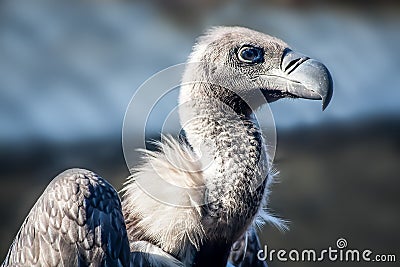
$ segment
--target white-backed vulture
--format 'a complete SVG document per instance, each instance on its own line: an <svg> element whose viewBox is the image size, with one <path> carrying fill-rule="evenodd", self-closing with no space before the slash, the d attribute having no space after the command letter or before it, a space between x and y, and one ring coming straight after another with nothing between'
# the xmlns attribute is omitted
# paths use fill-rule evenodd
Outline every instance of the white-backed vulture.
<svg viewBox="0 0 400 267"><path fill-rule="evenodd" d="M294 52L283 41L265 34L241 27L215 27L199 38L190 55L180 91L180 115L185 137L184 141L168 137L158 144L158 151L145 151L143 161L124 185L122 202L112 186L93 172L80 169L72 169L64 172L53 179L35 204L23 223L2 266L136 266L258 266L265 266L255 255L259 242L253 226L257 218L275 221L264 211L273 174L264 139L253 112L266 101L272 102L284 97L322 100L324 110L332 97L332 79L326 67L319 62ZM141 189L152 188L152 196ZM160 177L171 187L160 183Z"/></svg>

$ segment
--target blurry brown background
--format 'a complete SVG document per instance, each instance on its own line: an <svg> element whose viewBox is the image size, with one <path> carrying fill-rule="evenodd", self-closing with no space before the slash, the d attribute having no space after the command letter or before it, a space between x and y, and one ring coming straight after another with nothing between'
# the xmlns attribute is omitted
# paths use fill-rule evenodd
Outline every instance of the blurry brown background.
<svg viewBox="0 0 400 267"><path fill-rule="evenodd" d="M327 110L321 114L319 103L308 101L282 101L271 105L276 121L278 136L276 165L280 172L280 183L273 186L270 209L290 221L290 232L282 233L268 225L262 229L263 243L272 249L324 249L335 244L338 237L346 238L350 248L371 249L374 253L393 254L400 260L400 213L399 208L400 190L400 5L395 1L322 1L268 1L186 1L182 0L154 1L115 1L111 3L100 3L96 1L51 3L47 1L32 3L20 1L0 1L0 262L29 210L51 179L66 168L77 167L91 169L106 178L119 190L129 173L124 161L121 145L121 130L125 110L134 91L151 75L169 66L185 61L197 36L210 26L223 25L238 25L245 26L280 37L296 49L325 63L334 77L335 89L333 100ZM310 266L312 263L272 262L269 266ZM149 128L156 137L159 125L157 118ZM338 266L353 266L357 263L323 263ZM397 266L393 263L376 264L372 266Z"/></svg>

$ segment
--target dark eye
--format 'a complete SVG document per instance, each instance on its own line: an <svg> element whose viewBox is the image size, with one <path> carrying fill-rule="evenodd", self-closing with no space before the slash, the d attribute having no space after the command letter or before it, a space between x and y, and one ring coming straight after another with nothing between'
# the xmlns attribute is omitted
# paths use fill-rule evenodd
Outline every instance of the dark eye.
<svg viewBox="0 0 400 267"><path fill-rule="evenodd" d="M244 46L240 48L238 52L238 57L240 61L248 63L259 63L263 61L263 51L262 49L258 47L248 46Z"/></svg>

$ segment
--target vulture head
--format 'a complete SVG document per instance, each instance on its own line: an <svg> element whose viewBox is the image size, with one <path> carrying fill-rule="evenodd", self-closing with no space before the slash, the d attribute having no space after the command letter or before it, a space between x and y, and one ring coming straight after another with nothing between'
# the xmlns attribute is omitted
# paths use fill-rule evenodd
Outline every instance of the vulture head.
<svg viewBox="0 0 400 267"><path fill-rule="evenodd" d="M217 27L210 30L203 36L199 38L189 59L189 63L194 65L186 68L186 72L182 81L190 83L205 82L210 85L198 87L194 86L185 87L181 92L181 102L194 100L206 94L223 102L238 112L247 113L265 103L257 92L261 91L267 102L272 102L284 97L322 100L322 109L327 108L332 96L332 78L326 67L318 61L293 51L286 43L272 36L242 27ZM252 104L249 110L249 100Z"/></svg>

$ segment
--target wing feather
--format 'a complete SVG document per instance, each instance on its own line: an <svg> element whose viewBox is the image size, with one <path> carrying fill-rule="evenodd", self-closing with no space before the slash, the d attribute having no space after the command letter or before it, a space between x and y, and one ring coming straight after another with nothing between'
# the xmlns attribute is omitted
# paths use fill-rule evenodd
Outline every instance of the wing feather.
<svg viewBox="0 0 400 267"><path fill-rule="evenodd" d="M254 266L255 267L267 267L266 261L262 261L257 258L257 254L261 247L258 236L253 226L250 226L250 228L233 244L229 258L229 262L227 266L246 267Z"/></svg>
<svg viewBox="0 0 400 267"><path fill-rule="evenodd" d="M80 265L89 266L128 266L130 254L126 229L122 213L120 200L117 193L111 185L94 173L83 169L72 169L64 172L54 178L37 201L24 221L8 252L2 266L76 266Z"/></svg>

